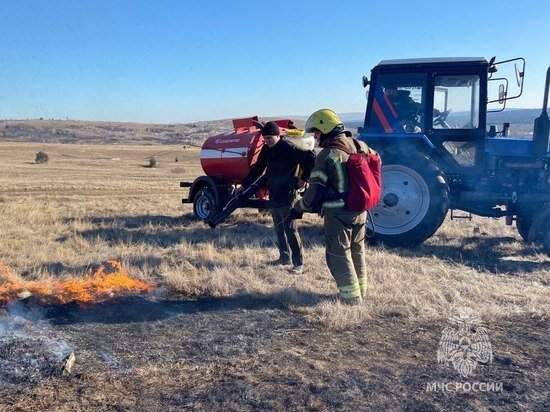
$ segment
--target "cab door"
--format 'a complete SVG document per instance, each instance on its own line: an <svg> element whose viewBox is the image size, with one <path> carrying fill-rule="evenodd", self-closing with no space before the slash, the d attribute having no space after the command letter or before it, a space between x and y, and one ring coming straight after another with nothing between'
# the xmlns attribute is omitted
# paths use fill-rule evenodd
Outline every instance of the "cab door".
<svg viewBox="0 0 550 412"><path fill-rule="evenodd" d="M433 70L428 77L427 118L425 124L427 135L437 148L441 155L453 169L458 169L462 173L477 173L483 170L485 145L486 111L486 73L477 69L466 70L462 67L460 71L444 70Z"/></svg>

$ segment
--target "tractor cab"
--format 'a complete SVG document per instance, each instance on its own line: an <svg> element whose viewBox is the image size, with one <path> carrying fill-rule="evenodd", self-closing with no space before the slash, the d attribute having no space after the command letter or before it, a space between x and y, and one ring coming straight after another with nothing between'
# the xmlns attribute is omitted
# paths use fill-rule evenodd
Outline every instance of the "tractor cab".
<svg viewBox="0 0 550 412"><path fill-rule="evenodd" d="M473 175L481 173L485 168L488 138L507 137L508 130L505 124L498 133L494 126L487 130L487 112L503 110L507 101L520 96L523 88L524 62L522 58L495 63L495 59L473 58L447 58L388 60L381 61L372 71L372 78L370 82L364 79L364 85L370 85L364 127L360 130L374 147L382 147L399 139L416 149L432 150L447 174ZM496 76L497 64L511 63L516 61L522 62L521 69L517 68L519 93L511 95L508 79ZM503 143L496 141L490 143L491 151L498 153L515 145L508 140ZM518 152L532 155L532 144L518 141ZM497 104L496 108L491 109L491 104Z"/></svg>
<svg viewBox="0 0 550 412"><path fill-rule="evenodd" d="M538 218L544 220L542 233L550 232L550 217L540 217L541 209L550 216L550 179L549 124L547 109L550 69L547 74L542 114L535 122L532 139L510 138L508 122L501 127L487 122L487 113L505 110L507 101L517 98L522 94L525 63L524 59L518 58L498 62L479 57L466 58L439 58L384 60L372 69L370 81L364 76L363 86L368 88L368 101L363 127L359 129L359 137L381 154L383 165L382 171L383 189L380 203L372 212L377 238L387 244L401 246L418 244L433 235L444 219L449 209L490 217L505 217L508 224L516 220L520 234L526 239L541 239L541 235L531 230Z"/></svg>

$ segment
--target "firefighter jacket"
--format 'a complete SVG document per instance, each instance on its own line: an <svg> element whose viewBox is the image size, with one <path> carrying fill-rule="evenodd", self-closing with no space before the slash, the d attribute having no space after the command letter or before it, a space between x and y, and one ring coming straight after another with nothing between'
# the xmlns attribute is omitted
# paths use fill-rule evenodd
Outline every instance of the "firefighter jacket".
<svg viewBox="0 0 550 412"><path fill-rule="evenodd" d="M315 162L315 152L302 150L282 137L271 149L266 143L262 148L256 162L245 179L243 180L242 185L246 187L250 186L256 179L266 172L268 179L270 206L275 207L289 206L294 199L298 179L298 165L302 172L299 178L304 181L308 181Z"/></svg>
<svg viewBox="0 0 550 412"><path fill-rule="evenodd" d="M298 213L311 212L319 212L335 214L359 214L356 212L347 210L345 206L345 201L349 188L347 172L347 162L349 155L343 151L327 146L336 141L342 143L353 153L357 152L350 133L351 132L343 132L331 139L323 142L324 149L320 152L315 160L315 164L310 176L309 186L304 195L293 207ZM368 146L363 142L359 142L364 151L368 152Z"/></svg>

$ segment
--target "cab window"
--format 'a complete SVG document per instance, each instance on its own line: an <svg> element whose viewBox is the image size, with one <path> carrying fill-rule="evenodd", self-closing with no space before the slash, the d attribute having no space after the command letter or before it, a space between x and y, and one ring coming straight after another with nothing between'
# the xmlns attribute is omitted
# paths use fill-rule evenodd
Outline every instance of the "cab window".
<svg viewBox="0 0 550 412"><path fill-rule="evenodd" d="M477 129L479 126L479 111L480 79L478 75L454 75L452 76L438 76L435 78L434 99L432 126L433 129Z"/></svg>
<svg viewBox="0 0 550 412"><path fill-rule="evenodd" d="M424 121L423 117L425 94L425 75L421 74L389 74L385 75L378 75L376 83L372 111L369 124L369 131L376 133L422 133L424 130Z"/></svg>

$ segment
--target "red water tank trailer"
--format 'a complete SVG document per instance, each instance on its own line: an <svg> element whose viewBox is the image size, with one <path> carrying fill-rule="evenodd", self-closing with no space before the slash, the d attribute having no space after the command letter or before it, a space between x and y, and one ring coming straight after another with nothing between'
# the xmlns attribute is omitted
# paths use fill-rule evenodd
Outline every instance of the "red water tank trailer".
<svg viewBox="0 0 550 412"><path fill-rule="evenodd" d="M200 219L208 221L225 205L232 195L234 184L238 184L248 175L250 168L254 165L263 146L264 142L257 116L233 120L233 130L210 137L203 143L200 153L200 160L205 176L200 176L192 182L181 182L180 186L189 188L188 198L183 199L183 203L192 203L195 216ZM303 138L303 131L295 128L291 120L274 120L280 127L282 136L288 135L297 146L312 151L314 143L313 137ZM267 198L257 195L258 199L252 199L244 205L251 207L263 207Z"/></svg>
<svg viewBox="0 0 550 412"><path fill-rule="evenodd" d="M200 160L203 171L208 176L219 178L234 183L239 183L246 177L249 172L251 167L256 161L264 142L259 125L255 125L253 121L258 122L258 117L233 120L234 131L223 133L209 138L203 143L200 154Z"/></svg>

